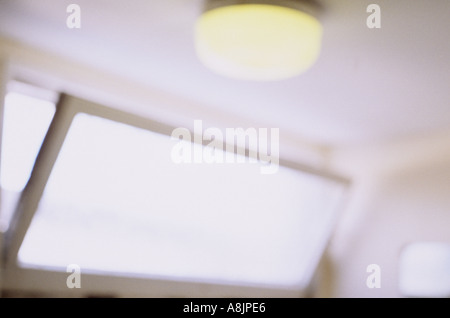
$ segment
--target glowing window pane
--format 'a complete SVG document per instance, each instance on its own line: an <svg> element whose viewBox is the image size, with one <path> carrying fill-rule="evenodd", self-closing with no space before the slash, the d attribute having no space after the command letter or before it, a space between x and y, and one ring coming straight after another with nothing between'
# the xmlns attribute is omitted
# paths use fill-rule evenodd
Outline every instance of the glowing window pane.
<svg viewBox="0 0 450 318"><path fill-rule="evenodd" d="M13 92L6 94L5 101L2 142L1 163L1 185L3 189L13 191L21 191L26 184L28 180L38 152L55 112L55 107L54 103Z"/></svg>
<svg viewBox="0 0 450 318"><path fill-rule="evenodd" d="M214 164L176 164L171 159L171 149L177 142L166 136L85 114L80 114L75 117L46 187L38 209L19 252L19 260L23 266L36 266L64 270L68 264L78 264L83 271L114 273L182 280L292 287L302 286L313 261L327 236L336 205L342 194L342 185L319 177L280 167L277 173L270 175L261 174L258 163Z"/></svg>

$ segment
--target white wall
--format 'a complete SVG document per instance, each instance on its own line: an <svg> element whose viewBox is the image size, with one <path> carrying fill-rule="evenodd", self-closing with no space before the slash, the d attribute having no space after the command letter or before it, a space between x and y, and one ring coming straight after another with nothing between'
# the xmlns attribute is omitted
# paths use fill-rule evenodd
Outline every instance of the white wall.
<svg viewBox="0 0 450 318"><path fill-rule="evenodd" d="M450 243L450 131L445 131L427 136L419 136L406 140L362 147L358 149L345 150L335 153L336 166L354 176L355 186L355 196L339 225L330 247L328 257L329 263L326 279L330 280L327 285L329 290L324 293L333 297L401 297L398 288L398 258L401 248L408 243L418 241L437 241ZM369 289L366 285L366 280L369 274L366 270L367 266L374 263L381 267L381 289Z"/></svg>

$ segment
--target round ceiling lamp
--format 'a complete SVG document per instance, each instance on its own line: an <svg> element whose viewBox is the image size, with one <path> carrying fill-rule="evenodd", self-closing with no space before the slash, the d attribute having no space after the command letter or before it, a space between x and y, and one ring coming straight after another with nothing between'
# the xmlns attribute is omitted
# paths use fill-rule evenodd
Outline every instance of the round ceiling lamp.
<svg viewBox="0 0 450 318"><path fill-rule="evenodd" d="M318 7L312 1L300 0L208 0L203 13L197 21L195 32L195 44L198 57L204 65L218 74L232 78L245 80L268 81L279 80L294 77L304 72L314 64L318 57L320 52L322 33L322 27L316 16Z"/></svg>

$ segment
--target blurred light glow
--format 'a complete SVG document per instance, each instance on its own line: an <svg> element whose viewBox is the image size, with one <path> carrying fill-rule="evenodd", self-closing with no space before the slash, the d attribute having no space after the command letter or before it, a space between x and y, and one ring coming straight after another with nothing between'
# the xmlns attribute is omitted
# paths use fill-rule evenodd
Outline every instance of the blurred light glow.
<svg viewBox="0 0 450 318"><path fill-rule="evenodd" d="M307 275L330 230L330 224L343 190L342 184L282 167L276 174L268 175L261 174L259 164L244 163L228 164L176 164L171 159L171 149L177 142L166 136L120 123L85 114L78 114L73 121L43 194L40 204L19 252L20 265L64 270L68 264L78 264L83 272L89 271L180 280L273 286L303 286Z"/></svg>
<svg viewBox="0 0 450 318"><path fill-rule="evenodd" d="M406 296L417 297L450 297L450 244L446 243L428 242L421 242L419 243L412 243L405 247L401 254L399 271L399 283L401 293Z"/></svg>
<svg viewBox="0 0 450 318"><path fill-rule="evenodd" d="M270 80L278 80L293 77L305 71L312 66L319 56L321 43L322 31L321 25L317 19L307 13L294 9L276 5L262 4L236 4L216 8L205 12L199 19L196 26L196 48L199 59L208 67L219 74L237 79L265 81Z"/></svg>
<svg viewBox="0 0 450 318"><path fill-rule="evenodd" d="M0 180L2 189L18 192L22 191L30 176L36 157L55 112L55 104L52 102L32 97L15 92L11 92L6 95L5 100L2 137L1 162L1 176Z"/></svg>

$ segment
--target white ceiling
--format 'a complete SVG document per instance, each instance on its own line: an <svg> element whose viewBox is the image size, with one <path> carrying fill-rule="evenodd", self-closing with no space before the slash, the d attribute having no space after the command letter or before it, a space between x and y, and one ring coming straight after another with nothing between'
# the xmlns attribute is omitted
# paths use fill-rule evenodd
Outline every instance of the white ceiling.
<svg viewBox="0 0 450 318"><path fill-rule="evenodd" d="M208 71L196 59L193 43L193 26L202 6L202 0L79 0L75 1L47 0L1 0L0 5L0 35L108 72L147 86L195 101L214 109L249 118L272 127L279 127L320 144L337 145L372 142L417 135L450 128L450 12L450 0L401 0L391 1L321 0L325 11L323 17L324 35L322 52L318 63L305 74L289 80L270 83L243 82L220 77ZM81 6L81 30L71 30L66 27L66 6L75 2ZM366 27L367 5L375 2L381 6L381 29L370 29Z"/></svg>

